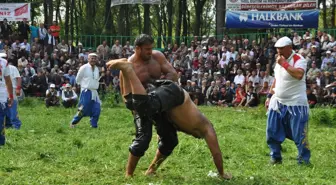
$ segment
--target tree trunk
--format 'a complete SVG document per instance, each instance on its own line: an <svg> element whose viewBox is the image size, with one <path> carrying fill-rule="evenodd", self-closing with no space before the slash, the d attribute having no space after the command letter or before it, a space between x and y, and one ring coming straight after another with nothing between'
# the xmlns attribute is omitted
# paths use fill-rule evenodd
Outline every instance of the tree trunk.
<svg viewBox="0 0 336 185"><path fill-rule="evenodd" d="M77 46L79 39L78 41L79 37L79 26L78 19L80 15L79 14L76 7L75 6L75 11L76 9L74 16L75 20L75 24L76 30L75 28L76 32L75 30L76 34L76 38L75 36L76 40L76 44Z"/></svg>
<svg viewBox="0 0 336 185"><path fill-rule="evenodd" d="M127 36L131 36L131 32L130 21L130 15L131 17L130 13L129 9L130 10L129 6L131 5L125 5L125 9L124 9L126 17L125 15L125 24L126 22L125 27L125 35Z"/></svg>
<svg viewBox="0 0 336 185"><path fill-rule="evenodd" d="M53 0L48 0L48 9L49 7L48 14L48 24L49 26L52 25L53 19Z"/></svg>
<svg viewBox="0 0 336 185"><path fill-rule="evenodd" d="M333 29L335 26L335 16L336 10L335 12L336 4L336 0L332 0L332 8L331 6L332 10L332 12L331 19L332 23L331 24Z"/></svg>
<svg viewBox="0 0 336 185"><path fill-rule="evenodd" d="M47 24L48 22L48 0L44 0L43 3L44 18L44 24Z"/></svg>
<svg viewBox="0 0 336 185"><path fill-rule="evenodd" d="M223 35L223 30L225 26L225 8L226 4L225 1L221 0L216 0L216 31L217 39L221 39L219 37L219 35Z"/></svg>
<svg viewBox="0 0 336 185"><path fill-rule="evenodd" d="M162 43L161 45L162 40L161 42L162 30L162 17L160 13L160 5L154 5L155 9L155 11L157 19L158 31L157 29L158 34L157 47L157 48L161 48Z"/></svg>
<svg viewBox="0 0 336 185"><path fill-rule="evenodd" d="M124 24L125 26L124 22L124 18L125 16L124 12L125 14L124 7L126 5L122 5L119 7L118 22L118 35L123 35L124 33Z"/></svg>
<svg viewBox="0 0 336 185"><path fill-rule="evenodd" d="M182 34L184 37L184 42L188 42L187 41L185 38L187 35L188 37L188 24L187 13L189 16L189 13L187 5L187 0L183 0L183 34Z"/></svg>
<svg viewBox="0 0 336 185"><path fill-rule="evenodd" d="M178 6L178 14L176 14L176 20L175 35L175 43L180 43L181 27L182 18L183 10L183 2L181 2L185 0L179 0L178 3L179 1Z"/></svg>
<svg viewBox="0 0 336 185"><path fill-rule="evenodd" d="M71 0L71 9L70 9L71 11L70 16L71 14L70 20L71 40L72 42L74 39L74 29L75 23L74 25L75 14L75 10L74 12L75 8L75 0Z"/></svg>
<svg viewBox="0 0 336 185"><path fill-rule="evenodd" d="M105 29L105 33L107 34L111 34L112 32L112 28L113 20L111 14L112 14L111 9L111 0L106 0L105 3L105 12L104 21L106 26Z"/></svg>
<svg viewBox="0 0 336 185"><path fill-rule="evenodd" d="M167 45L167 37L166 39L167 33L167 18L165 8L167 6L162 6L161 4L161 9L163 24L163 31L164 47L168 46Z"/></svg>
<svg viewBox="0 0 336 185"><path fill-rule="evenodd" d="M172 45L172 26L173 28L172 21L173 5L173 0L168 0L167 5L168 22L168 43L171 43Z"/></svg>
<svg viewBox="0 0 336 185"><path fill-rule="evenodd" d="M144 26L143 33L148 34L150 34L150 5L146 4L142 5L144 6Z"/></svg>
<svg viewBox="0 0 336 185"><path fill-rule="evenodd" d="M70 8L70 0L66 0L65 3L66 8L65 15L65 26L64 24L65 28L64 30L65 32L65 38L66 42L68 42L69 36L69 26L70 12L69 14Z"/></svg>
<svg viewBox="0 0 336 185"><path fill-rule="evenodd" d="M328 28L327 19L327 11L326 0L322 0L323 8L323 25L324 29L327 29Z"/></svg>
<svg viewBox="0 0 336 185"><path fill-rule="evenodd" d="M59 23L60 11L60 4L61 4L60 0L57 0L56 5L56 12L55 19L57 23Z"/></svg>
<svg viewBox="0 0 336 185"><path fill-rule="evenodd" d="M136 5L137 17L138 29L140 35L142 32L142 23L140 9L140 5Z"/></svg>
<svg viewBox="0 0 336 185"><path fill-rule="evenodd" d="M92 35L94 32L94 28L93 30L94 24L94 16L95 14L94 7L96 3L95 0L85 0L86 6L85 5L86 11L86 15L85 22L82 23L85 25L84 33L89 34L87 35Z"/></svg>
<svg viewBox="0 0 336 185"><path fill-rule="evenodd" d="M195 16L196 18L194 26L194 35L196 36L200 36L200 29L202 25L202 18L203 8L205 4L206 0L194 0L194 4L196 16Z"/></svg>

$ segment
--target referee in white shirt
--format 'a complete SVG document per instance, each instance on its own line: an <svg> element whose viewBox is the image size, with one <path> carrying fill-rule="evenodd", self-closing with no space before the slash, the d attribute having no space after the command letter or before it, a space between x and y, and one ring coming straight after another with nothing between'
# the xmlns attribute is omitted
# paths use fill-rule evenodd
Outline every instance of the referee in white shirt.
<svg viewBox="0 0 336 185"><path fill-rule="evenodd" d="M281 148L282 142L287 138L294 141L297 147L298 151L297 159L299 164L310 164L310 157L311 155L308 140L308 109L309 105L307 100L305 75L307 66L307 61L300 55L295 53L292 48L292 41L287 37L281 37L275 44L278 54L274 70L275 78L266 102L266 106L269 102L267 125L267 143L271 151L271 164L282 163Z"/></svg>
<svg viewBox="0 0 336 185"><path fill-rule="evenodd" d="M91 128L98 128L98 122L101 110L101 102L99 98L97 90L99 86L99 71L96 65L98 58L97 54L91 52L88 56L88 63L80 67L76 77L76 83L81 86L81 91L78 112L71 122L71 127L74 127L83 117L88 116L90 117Z"/></svg>

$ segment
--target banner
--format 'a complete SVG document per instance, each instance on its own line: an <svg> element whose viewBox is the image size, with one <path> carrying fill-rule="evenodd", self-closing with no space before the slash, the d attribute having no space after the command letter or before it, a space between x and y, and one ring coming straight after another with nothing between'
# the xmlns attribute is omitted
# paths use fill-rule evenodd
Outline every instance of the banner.
<svg viewBox="0 0 336 185"><path fill-rule="evenodd" d="M318 8L318 5L317 0L226 0L226 9L231 10L271 10L275 11L288 10L314 9Z"/></svg>
<svg viewBox="0 0 336 185"><path fill-rule="evenodd" d="M161 0L111 0L111 7L118 5L129 4L161 4Z"/></svg>
<svg viewBox="0 0 336 185"><path fill-rule="evenodd" d="M25 17L28 21L31 19L30 10L31 6L30 3L0 3L0 21L1 21L6 18L9 21L22 21Z"/></svg>
<svg viewBox="0 0 336 185"><path fill-rule="evenodd" d="M227 11L226 16L226 28L318 28L319 10L300 10L298 11Z"/></svg>

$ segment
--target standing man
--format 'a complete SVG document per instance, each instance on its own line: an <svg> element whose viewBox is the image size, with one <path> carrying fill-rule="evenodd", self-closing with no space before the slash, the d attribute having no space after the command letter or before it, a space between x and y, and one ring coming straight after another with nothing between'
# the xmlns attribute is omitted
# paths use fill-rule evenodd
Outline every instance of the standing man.
<svg viewBox="0 0 336 185"><path fill-rule="evenodd" d="M13 127L16 129L20 129L22 123L19 118L18 115L18 96L22 95L21 94L21 82L22 82L20 74L17 68L11 64L9 64L8 67L9 70L12 83L14 99L11 107L8 107L7 112L6 127Z"/></svg>
<svg viewBox="0 0 336 185"><path fill-rule="evenodd" d="M9 71L8 66L7 60L6 60L1 57L0 58L0 146L5 144L5 126L4 121L6 113L8 107L11 107L14 98L13 93L13 89Z"/></svg>
<svg viewBox="0 0 336 185"><path fill-rule="evenodd" d="M295 53L292 49L292 41L287 37L283 37L277 41L275 45L278 54L274 70L275 78L270 90L268 97L265 104L268 108L267 131L267 143L271 151L271 164L278 164L282 163L281 150L281 143L287 138L294 141L298 150L298 155L297 159L299 164L310 164L310 152L307 135L308 133L308 102L306 92L306 85L305 76L307 65L307 61L300 55Z"/></svg>
<svg viewBox="0 0 336 185"><path fill-rule="evenodd" d="M76 83L80 85L81 89L80 99L78 111L77 115L73 119L71 123L71 127L74 127L82 118L86 116L90 116L90 121L92 129L98 127L98 122L101 110L101 102L97 90L99 86L99 72L98 68L96 64L98 60L98 55L94 53L90 53L88 56L88 63L80 67L76 79Z"/></svg>

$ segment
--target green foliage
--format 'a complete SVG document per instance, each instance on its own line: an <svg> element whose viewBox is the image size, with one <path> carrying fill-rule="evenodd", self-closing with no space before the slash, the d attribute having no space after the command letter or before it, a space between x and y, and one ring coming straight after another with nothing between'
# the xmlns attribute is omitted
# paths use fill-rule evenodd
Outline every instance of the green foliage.
<svg viewBox="0 0 336 185"><path fill-rule="evenodd" d="M186 185L213 185L221 184L244 185L277 184L281 185L292 184L317 184L332 185L336 180L335 162L336 148L336 132L335 128L323 126L314 119L329 121L335 119L335 111L328 109L311 109L312 116L309 129L309 140L312 152L312 167L298 166L295 159L297 152L294 142L286 140L283 145L283 164L278 166L269 166L269 151L265 139L266 118L265 109L261 106L257 108L235 108L199 107L202 111L212 122L216 130L224 161L224 167L226 171L232 172L234 180L224 182L219 179L208 177L209 171L216 171L208 148L203 140L196 139L183 133L179 133L179 144L175 149L172 155L163 164L155 176L149 177L143 175L154 156L157 148L157 135L153 133L153 138L148 150L139 163L133 178L129 179L124 178L126 164L128 156L128 148L134 137L134 129L133 118L128 110L124 108L103 109L99 121L99 129L90 129L89 118L83 118L75 129L69 128L69 124L77 109L65 109L61 107L53 107L46 109L42 101L36 100L33 107L20 105L19 110L20 118L23 123L21 130L6 129L7 144L0 149L0 157L2 161L0 167L0 185L23 184L119 184L147 185L151 183L163 185L177 184ZM329 118L319 118L321 113L329 114Z"/></svg>

